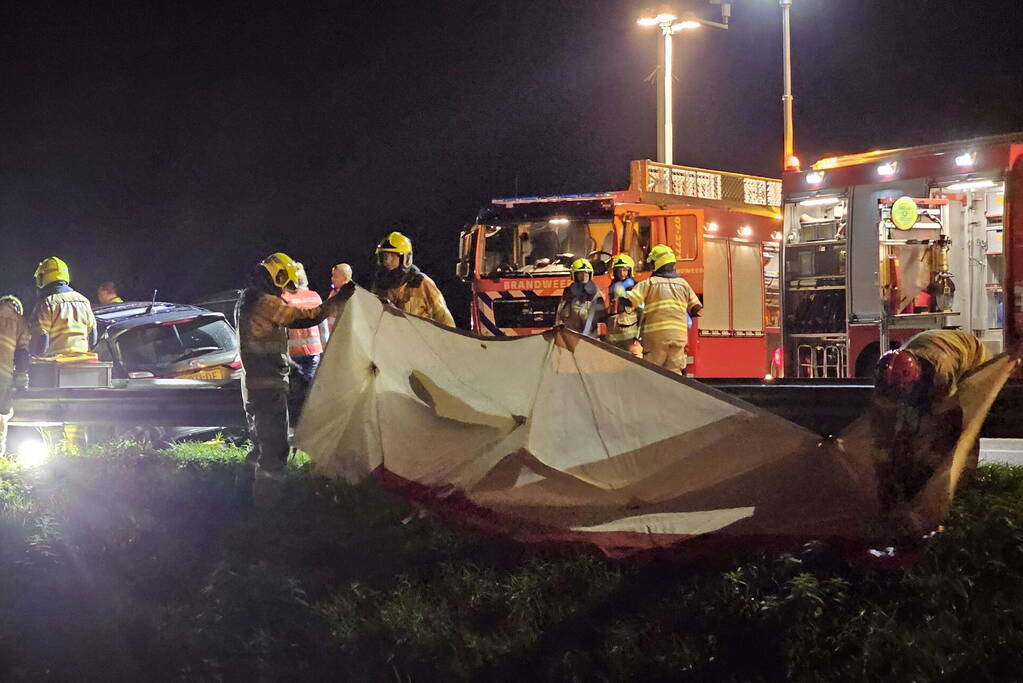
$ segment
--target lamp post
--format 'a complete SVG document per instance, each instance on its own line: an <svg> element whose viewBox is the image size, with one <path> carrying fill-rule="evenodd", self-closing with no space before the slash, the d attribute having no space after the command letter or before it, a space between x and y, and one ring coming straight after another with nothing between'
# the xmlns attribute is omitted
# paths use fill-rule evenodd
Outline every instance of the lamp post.
<svg viewBox="0 0 1023 683"><path fill-rule="evenodd" d="M785 170L799 170L800 164L794 153L793 102L791 76L791 48L790 11L793 0L779 0L782 11L783 45L783 116L784 138L783 165Z"/></svg>
<svg viewBox="0 0 1023 683"><path fill-rule="evenodd" d="M657 155L659 162L669 164L673 162L673 97L672 93L673 63L673 53L672 36L679 31L699 28L701 23L692 19L675 23L678 17L669 13L662 13L655 16L641 18L637 22L640 26L649 27L657 26L662 32L662 48L659 52L658 68L659 72L657 95L658 116Z"/></svg>

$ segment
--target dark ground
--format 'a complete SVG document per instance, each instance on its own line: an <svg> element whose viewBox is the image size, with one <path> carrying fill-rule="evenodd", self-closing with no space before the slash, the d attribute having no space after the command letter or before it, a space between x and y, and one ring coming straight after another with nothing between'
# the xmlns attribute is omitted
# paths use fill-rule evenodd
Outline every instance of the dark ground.
<svg viewBox="0 0 1023 683"><path fill-rule="evenodd" d="M408 506L371 484L354 487L317 479L304 466L293 469L283 505L270 513L241 508L231 496L233 472L243 450L220 444L199 444L155 454L131 445L107 446L90 456L60 458L30 473L7 462L0 471L0 680L522 680L873 680L1010 680L1023 666L1023 469L987 466L959 498L947 532L932 539L922 560L910 571L852 569L818 546L793 554L747 553L701 561L685 562L685 551L638 565L609 561L587 552L541 550L465 535L422 520L402 525Z"/></svg>

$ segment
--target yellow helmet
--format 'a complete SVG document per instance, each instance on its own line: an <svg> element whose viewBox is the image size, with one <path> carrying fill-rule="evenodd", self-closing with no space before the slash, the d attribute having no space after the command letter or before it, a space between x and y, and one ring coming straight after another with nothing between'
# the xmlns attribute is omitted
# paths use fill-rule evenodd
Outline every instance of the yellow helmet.
<svg viewBox="0 0 1023 683"><path fill-rule="evenodd" d="M376 251L378 258L384 253L396 253L402 256L402 266L406 268L412 264L412 244L411 240L400 232L394 231L385 237L378 245Z"/></svg>
<svg viewBox="0 0 1023 683"><path fill-rule="evenodd" d="M49 284L58 281L70 282L70 275L68 266L63 260L57 257L49 257L42 260L37 267L34 274L37 288L42 288Z"/></svg>
<svg viewBox="0 0 1023 683"><path fill-rule="evenodd" d="M0 298L0 305L8 303L16 310L19 315L23 315L24 311L23 305L20 299L13 295L5 295Z"/></svg>
<svg viewBox="0 0 1023 683"><path fill-rule="evenodd" d="M611 264L612 270L616 268L628 268L631 276L635 269L635 261L627 254L620 254L614 258Z"/></svg>
<svg viewBox="0 0 1023 683"><path fill-rule="evenodd" d="M592 276L594 272L593 266L589 260L581 258L574 260L570 267L570 271L573 275L580 272L584 272L588 273Z"/></svg>
<svg viewBox="0 0 1023 683"><path fill-rule="evenodd" d="M671 248L662 244L658 244L651 249L648 256L648 260L652 266L652 270L656 271L665 265L675 263L677 260L675 255Z"/></svg>
<svg viewBox="0 0 1023 683"><path fill-rule="evenodd" d="M260 264L269 274L271 281L276 286L282 289L296 287L298 278L295 262L291 257L286 254L281 252L277 252L265 258Z"/></svg>

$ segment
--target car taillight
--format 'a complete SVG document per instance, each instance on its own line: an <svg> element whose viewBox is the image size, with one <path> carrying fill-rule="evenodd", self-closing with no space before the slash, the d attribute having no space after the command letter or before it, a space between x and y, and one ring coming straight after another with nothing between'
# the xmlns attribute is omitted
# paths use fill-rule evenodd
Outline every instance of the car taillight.
<svg viewBox="0 0 1023 683"><path fill-rule="evenodd" d="M237 358L227 365L229 367L234 370L240 369L242 366L240 359Z"/></svg>
<svg viewBox="0 0 1023 683"><path fill-rule="evenodd" d="M155 378L155 376L152 372L144 371L136 371L134 372L129 372L128 377L132 379L140 379Z"/></svg>

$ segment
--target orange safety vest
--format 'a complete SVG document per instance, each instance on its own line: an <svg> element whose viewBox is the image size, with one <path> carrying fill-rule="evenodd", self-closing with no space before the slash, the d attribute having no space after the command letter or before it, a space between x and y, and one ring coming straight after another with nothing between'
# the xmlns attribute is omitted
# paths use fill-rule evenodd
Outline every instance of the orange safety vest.
<svg viewBox="0 0 1023 683"><path fill-rule="evenodd" d="M290 357L294 357L323 354L323 341L320 330L320 325L310 327L304 328L288 329L288 345ZM289 304L302 309L311 309L322 305L322 299L318 293L310 289L305 288L292 291L285 290L280 297Z"/></svg>

